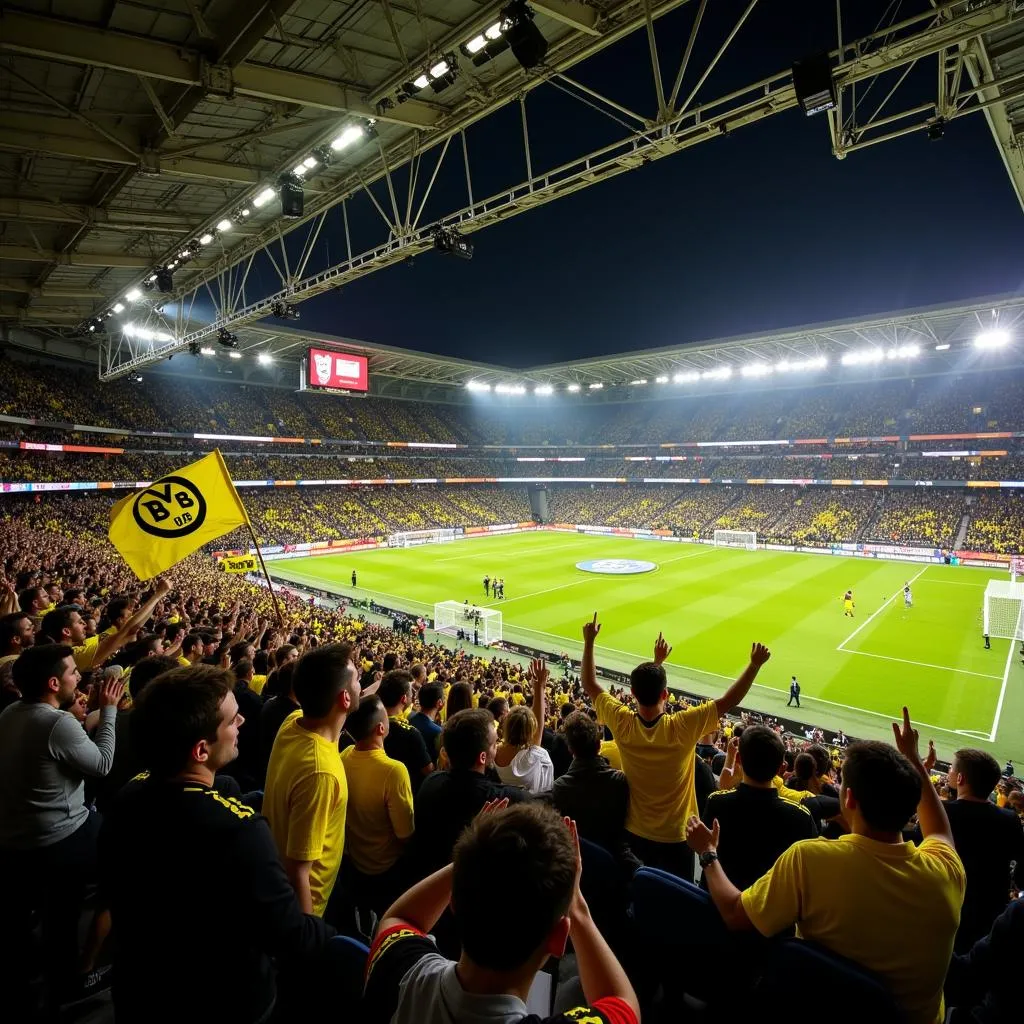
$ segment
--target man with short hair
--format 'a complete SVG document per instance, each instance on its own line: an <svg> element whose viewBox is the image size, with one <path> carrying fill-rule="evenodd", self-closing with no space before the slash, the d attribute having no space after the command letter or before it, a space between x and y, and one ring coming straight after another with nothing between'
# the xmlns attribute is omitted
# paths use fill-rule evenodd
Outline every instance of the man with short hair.
<svg viewBox="0 0 1024 1024"><path fill-rule="evenodd" d="M347 645L332 644L307 652L296 665L293 688L302 711L288 718L277 733L268 765L263 807L287 874L297 894L301 910L322 917L336 881L343 853L348 790L338 745L348 714L357 707L360 696L359 677Z"/></svg>
<svg viewBox="0 0 1024 1024"><path fill-rule="evenodd" d="M42 616L48 608L50 602L45 590L39 586L34 586L23 589L18 596L19 607L21 611L32 619L34 625L38 626Z"/></svg>
<svg viewBox="0 0 1024 1024"><path fill-rule="evenodd" d="M189 667L201 663L204 656L204 639L202 634L193 632L187 634L182 641L178 660L181 667Z"/></svg>
<svg viewBox="0 0 1024 1024"><path fill-rule="evenodd" d="M172 1024L194 1015L197 992L202 993L203 1012L212 1019L250 1024L266 1021L275 1003L276 987L272 958L291 963L320 953L333 931L317 918L301 913L264 819L238 800L220 795L214 788L215 773L235 759L240 721L230 671L201 666L170 670L147 685L132 709L132 728L150 771L125 787L104 823L100 841L103 893L112 913L115 947L114 1003L118 1024ZM154 884L140 892L138 874L125 865L142 865ZM212 955L196 955L204 935L215 942Z"/></svg>
<svg viewBox="0 0 1024 1024"><path fill-rule="evenodd" d="M408 721L422 736L428 752L432 758L437 755L442 727L437 721L444 701L444 689L440 683L428 683L421 686L418 692L419 710L409 716Z"/></svg>
<svg viewBox="0 0 1024 1024"><path fill-rule="evenodd" d="M405 845L414 832L413 796L408 772L404 764L388 756L384 749L391 722L378 695L362 697L358 707L346 718L345 729L356 743L341 753L348 787L348 802L346 812L344 885L356 906L381 914L404 887L400 862Z"/></svg>
<svg viewBox="0 0 1024 1024"><path fill-rule="evenodd" d="M422 735L406 718L406 712L411 707L412 695L412 676L407 670L395 668L385 672L377 692L383 703L390 721L390 727L385 743L384 750L388 756L402 762L408 770L414 793L418 790L422 780L434 770L434 755L430 752Z"/></svg>
<svg viewBox="0 0 1024 1024"><path fill-rule="evenodd" d="M711 791L700 817L709 827L717 818L722 834L717 850L723 871L738 889L746 889L770 869L784 850L799 841L816 837L818 832L811 813L802 805L781 799L773 781L780 772L785 759L784 745L775 732L763 726L747 726L741 734L736 759L743 776L735 789Z"/></svg>
<svg viewBox="0 0 1024 1024"><path fill-rule="evenodd" d="M1011 883L1011 863L1017 863L1012 872L1013 884L1019 889L1024 888L1024 829L1018 816L1011 810L997 807L988 800L1000 779L1000 769L997 761L985 751L965 747L955 752L946 783L957 796L944 804L957 851L966 873L966 888L955 948L957 953L966 953L977 940L988 934L994 921L1007 907Z"/></svg>
<svg viewBox="0 0 1024 1024"><path fill-rule="evenodd" d="M628 978L595 925L579 887L581 866L575 829L567 829L551 808L536 803L503 808L488 803L454 848L454 863L441 869L402 895L386 912L370 953L364 1004L371 1024L462 1024L469 1021L578 1021L593 1024L639 1024L639 1003ZM584 998L589 1005L576 1007L554 1017L529 1016L526 1001L536 975L550 956L561 957L571 930ZM450 902L461 941L458 963L444 958L429 937ZM494 922L494 871L514 879L515 909Z"/></svg>
<svg viewBox="0 0 1024 1024"><path fill-rule="evenodd" d="M492 714L484 709L465 709L446 720L442 736L442 744L450 765L448 770L435 772L426 778L415 797L416 831L414 835L412 862L420 878L448 863L459 835L488 801L506 799L515 804L527 798L524 790L492 783L483 773L493 764L497 743L497 733Z"/></svg>
<svg viewBox="0 0 1024 1024"><path fill-rule="evenodd" d="M686 821L698 813L695 785L695 752L698 739L718 728L720 718L734 708L747 694L762 665L768 661L771 653L762 644L753 643L748 666L722 697L672 714L665 713L668 699L667 677L663 664L672 650L660 633L656 641L653 661L641 664L631 672L631 690L639 708L635 712L603 690L597 681L593 647L600 629L596 612L592 621L585 624L581 681L597 712L614 737L630 787L630 805L626 824L628 845L645 865L666 870L692 882L694 874L693 855L686 845Z"/></svg>
<svg viewBox="0 0 1024 1024"><path fill-rule="evenodd" d="M629 802L629 785L624 773L611 767L606 758L599 755L602 736L599 726L584 712L574 711L565 720L564 734L572 759L568 771L554 782L551 794L552 803L561 814L575 820L581 837L603 847L634 869L639 865L630 853L625 838L625 825Z"/></svg>
<svg viewBox="0 0 1024 1024"><path fill-rule="evenodd" d="M23 651L33 646L35 639L35 630L30 616L19 611L0 618L0 664L15 660Z"/></svg>
<svg viewBox="0 0 1024 1024"><path fill-rule="evenodd" d="M47 998L57 1003L72 992L78 961L78 924L87 885L95 873L98 818L86 805L84 778L105 776L112 764L115 746L115 719L124 684L117 680L107 681L100 692L100 719L93 741L75 717L63 710L74 701L81 677L69 646L50 644L29 647L13 664L13 680L22 696L0 715L0 876L9 880L0 927L0 988L18 1009L12 1020L29 1004L28 984L37 966L29 961L33 910L41 910L44 948L43 959Z"/></svg>
<svg viewBox="0 0 1024 1024"><path fill-rule="evenodd" d="M813 840L799 842L785 850L771 870L743 892L733 885L719 861L720 822L715 821L710 829L694 817L688 822L688 841L699 854L710 894L729 930L756 930L768 938L795 924L798 937L815 942L873 972L884 981L910 1024L934 1024L943 1020L943 981L949 964L966 881L943 806L918 753L918 737L905 707L902 728L893 725L898 750L876 741L851 744L844 763L840 802L850 833L835 841ZM916 807L924 838L920 846L902 841L902 831Z"/></svg>

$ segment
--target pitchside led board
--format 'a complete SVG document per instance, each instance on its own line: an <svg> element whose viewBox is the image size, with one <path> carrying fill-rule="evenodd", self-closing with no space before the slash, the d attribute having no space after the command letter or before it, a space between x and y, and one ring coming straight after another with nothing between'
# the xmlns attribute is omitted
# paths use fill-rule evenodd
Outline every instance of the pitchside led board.
<svg viewBox="0 0 1024 1024"><path fill-rule="evenodd" d="M350 393L366 393L368 389L368 362L366 357L336 350L317 348L310 348L301 369L300 390L313 390Z"/></svg>

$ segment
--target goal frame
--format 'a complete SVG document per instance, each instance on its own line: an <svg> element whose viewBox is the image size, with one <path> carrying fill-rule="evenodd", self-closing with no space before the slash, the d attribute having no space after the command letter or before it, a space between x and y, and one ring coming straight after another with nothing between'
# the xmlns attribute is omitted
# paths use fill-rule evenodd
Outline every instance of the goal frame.
<svg viewBox="0 0 1024 1024"><path fill-rule="evenodd" d="M455 540L456 532L455 528L434 528L421 530L396 532L387 537L387 548L406 548L426 544L451 542Z"/></svg>
<svg viewBox="0 0 1024 1024"><path fill-rule="evenodd" d="M737 547L752 551L757 550L757 531L722 529L714 529L713 546L718 547Z"/></svg>
<svg viewBox="0 0 1024 1024"><path fill-rule="evenodd" d="M986 587L983 602L983 636L1002 638L1024 642L1024 583L1001 580L990 580Z"/></svg>
<svg viewBox="0 0 1024 1024"><path fill-rule="evenodd" d="M503 618L500 609L484 608L470 604L468 614L465 602L453 601L435 602L434 609L433 630L456 638L460 630L465 632L471 639L475 626L480 646L490 646L503 640Z"/></svg>

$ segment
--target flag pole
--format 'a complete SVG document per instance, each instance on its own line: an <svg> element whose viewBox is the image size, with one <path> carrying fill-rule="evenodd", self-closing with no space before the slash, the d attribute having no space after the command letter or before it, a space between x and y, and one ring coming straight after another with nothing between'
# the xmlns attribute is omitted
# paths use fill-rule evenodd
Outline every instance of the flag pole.
<svg viewBox="0 0 1024 1024"><path fill-rule="evenodd" d="M283 628L285 624L281 608L265 563L254 530L250 521L247 515L246 520L246 524L262 570L268 586L274 605L278 620L279 625Z"/></svg>

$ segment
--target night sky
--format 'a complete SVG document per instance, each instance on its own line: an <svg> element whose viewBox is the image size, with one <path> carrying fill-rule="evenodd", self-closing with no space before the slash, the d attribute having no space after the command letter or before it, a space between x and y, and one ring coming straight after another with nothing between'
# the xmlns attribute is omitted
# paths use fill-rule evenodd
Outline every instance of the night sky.
<svg viewBox="0 0 1024 1024"><path fill-rule="evenodd" d="M918 133L834 160L825 119L792 111L652 163L473 235L475 255L470 263L432 252L303 303L301 328L518 367L988 296L1020 289L1024 218L983 115L960 118L935 142ZM764 1L741 32L738 42L699 96L705 100L784 68L803 55L835 44L831 3ZM544 85L527 99L536 171L624 135L622 128ZM645 35L639 32L569 73L642 113L656 109ZM468 131L476 197L525 178L518 107L512 105ZM683 95L746 2L711 3ZM453 144L423 222L465 203L465 187L460 148ZM670 89L693 14L686 8L657 23L666 87ZM365 197L349 206L355 247L374 244L375 213ZM932 98L915 87L934 89L935 62L931 60L887 112ZM844 26L847 38L873 29L888 2L860 0L861 24ZM324 241L335 261L344 254L339 218L325 226ZM863 106L873 110L889 87L879 84ZM919 2L903 4L903 16L922 8Z"/></svg>

